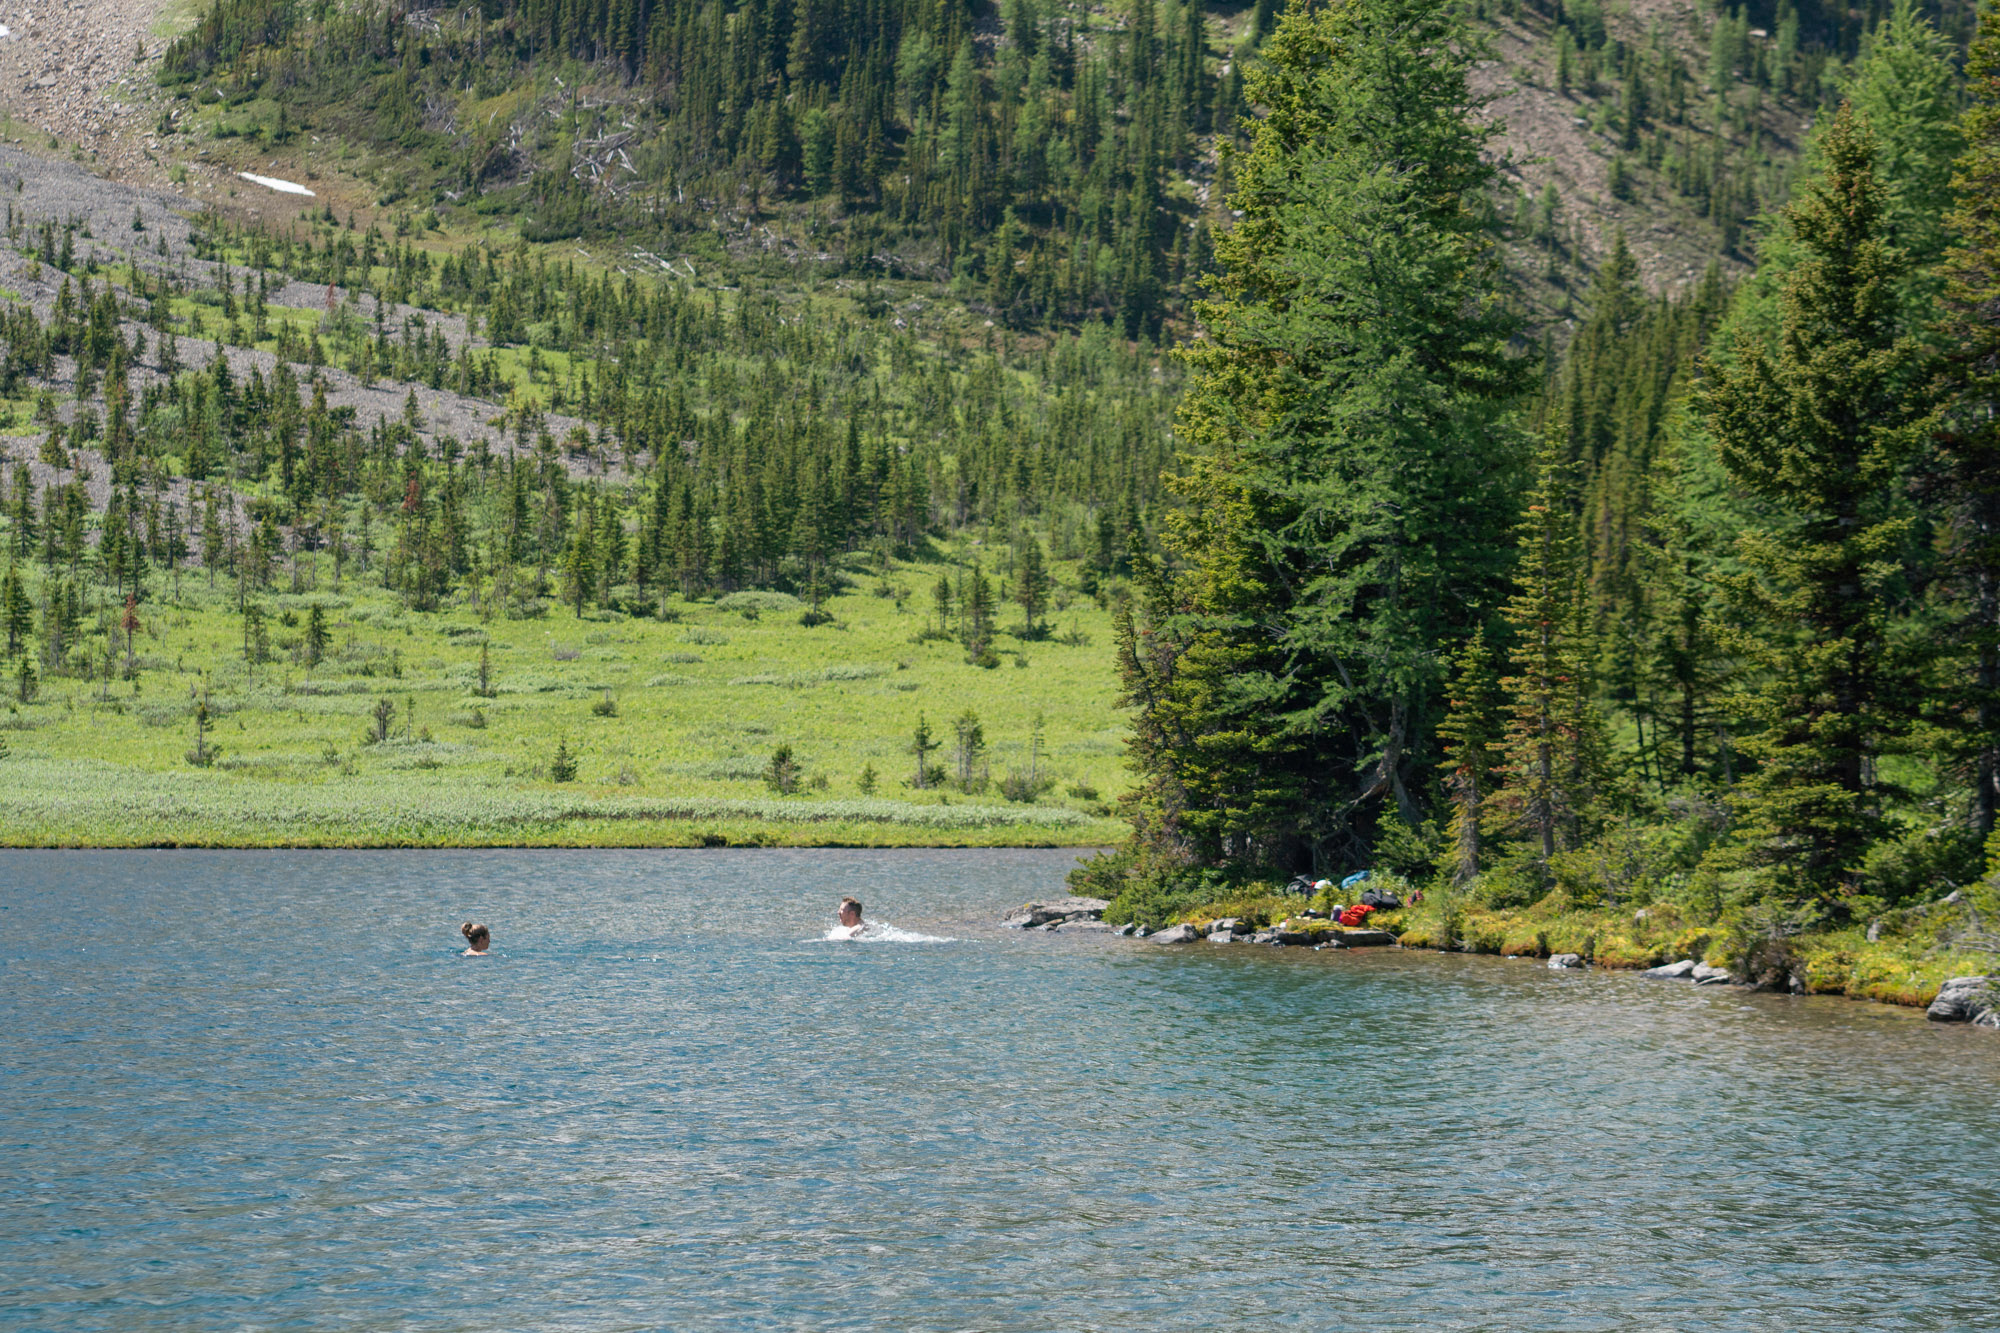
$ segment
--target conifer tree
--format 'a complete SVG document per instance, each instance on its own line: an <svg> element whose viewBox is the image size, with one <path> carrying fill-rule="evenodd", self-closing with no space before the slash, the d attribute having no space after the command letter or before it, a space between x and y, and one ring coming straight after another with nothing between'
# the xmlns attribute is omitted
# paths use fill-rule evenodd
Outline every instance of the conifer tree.
<svg viewBox="0 0 2000 1333"><path fill-rule="evenodd" d="M915 770L911 785L914 789L925 790L931 785L933 769L929 762L929 755L940 747L941 742L935 740L924 715L920 713L913 735L910 751L915 757Z"/></svg>
<svg viewBox="0 0 2000 1333"><path fill-rule="evenodd" d="M963 627L962 638L967 650L967 661L985 667L998 664L992 649L992 639L994 631L994 601L992 584L976 562L967 580L963 603Z"/></svg>
<svg viewBox="0 0 2000 1333"><path fill-rule="evenodd" d="M1956 679L1947 684L1955 742L1970 772L1976 827L1982 841L1995 831L2000 799L2000 0L1984 0L1979 11L1979 29L1967 60L1968 102L1961 124L1965 148L1954 177L1955 204L1948 218L1952 246L1945 259L1946 399L1936 440L1935 495L1941 500L1946 529L1944 585L1951 636L1961 655Z"/></svg>
<svg viewBox="0 0 2000 1333"><path fill-rule="evenodd" d="M1171 485L1186 503L1169 522L1167 544L1185 565L1120 650L1128 695L1144 712L1133 754L1149 789L1140 823L1181 830L1179 856L1245 862L1359 855L1384 804L1414 820L1417 785L1441 711L1449 650L1499 600L1520 448L1502 416L1526 369L1507 345L1517 323L1497 303L1494 264L1477 195L1491 172L1480 152L1492 129L1474 124L1466 78L1473 53L1458 10L1420 0L1355 0L1285 12L1248 95L1266 110L1239 176L1240 223L1217 244L1222 297L1202 308L1206 337L1185 352L1193 373L1180 420L1190 454Z"/></svg>
<svg viewBox="0 0 2000 1333"><path fill-rule="evenodd" d="M1496 784L1497 751L1503 736L1504 695L1500 687L1497 655L1489 645L1482 625L1457 656L1445 720L1438 729L1446 766L1446 785L1452 809L1450 879L1464 885L1480 872L1484 847L1482 821Z"/></svg>
<svg viewBox="0 0 2000 1333"><path fill-rule="evenodd" d="M1879 761L1906 735L1914 677L1891 634L1900 550L1911 521L1896 505L1899 477L1923 431L1925 358L1921 345L1900 331L1897 291L1908 270L1904 256L1888 239L1887 192L1876 172L1874 138L1849 106L1842 106L1822 141L1825 171L1784 214L1799 255L1782 289L1778 346L1739 345L1735 362L1712 366L1699 398L1725 467L1738 485L1771 507L1773 521L1737 540L1744 573L1727 584L1737 622L1727 642L1764 673L1743 704L1762 730L1742 746L1761 763L1746 785L1745 812L1750 859L1781 898L1827 903L1856 884L1863 856L1884 828Z"/></svg>
<svg viewBox="0 0 2000 1333"><path fill-rule="evenodd" d="M316 603L309 608L306 628L303 642L305 662L309 670L317 666L324 658L329 642L329 634L324 607Z"/></svg>
<svg viewBox="0 0 2000 1333"><path fill-rule="evenodd" d="M562 571L564 600L573 607L577 618L581 618L584 608L597 593L598 571L594 526L585 515L579 515L572 526L569 543L563 557Z"/></svg>
<svg viewBox="0 0 2000 1333"><path fill-rule="evenodd" d="M1925 279L1945 246L1944 214L1951 205L1952 164L1965 143L1958 117L1958 96L1951 43L1919 9L1916 0L1894 0L1893 8L1871 34L1846 90L1857 115L1870 126L1877 143L1876 173L1886 189L1884 208L1892 242L1904 251L1910 278Z"/></svg>
<svg viewBox="0 0 2000 1333"><path fill-rule="evenodd" d="M950 624L954 600L954 595L948 574L941 572L937 582L933 588L933 602L938 618L937 633L942 636L950 634Z"/></svg>
<svg viewBox="0 0 2000 1333"><path fill-rule="evenodd" d="M1499 682L1508 700L1508 720L1495 749L1504 757L1502 788L1492 802L1529 841L1534 855L1545 866L1557 851L1574 845L1602 777L1603 744L1594 705L1591 677L1592 641L1583 594L1569 468L1546 446L1521 527L1514 590L1503 611L1514 632L1509 674Z"/></svg>
<svg viewBox="0 0 2000 1333"><path fill-rule="evenodd" d="M1013 598L1022 606L1024 617L1024 637L1032 637L1040 632L1040 622L1047 605L1050 581L1039 538L1030 532L1023 543Z"/></svg>
<svg viewBox="0 0 2000 1333"><path fill-rule="evenodd" d="M7 639L7 657L18 657L26 651L27 641L33 630L33 605L17 566L10 561L3 585L0 585L0 614L4 614Z"/></svg>

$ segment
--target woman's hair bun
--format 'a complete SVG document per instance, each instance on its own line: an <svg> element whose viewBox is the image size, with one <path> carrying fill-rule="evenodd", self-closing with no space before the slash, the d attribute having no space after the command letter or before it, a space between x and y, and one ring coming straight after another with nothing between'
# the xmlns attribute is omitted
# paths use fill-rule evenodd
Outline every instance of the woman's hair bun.
<svg viewBox="0 0 2000 1333"><path fill-rule="evenodd" d="M471 921L465 921L461 927L461 932L462 936L469 940L474 932L475 927L475 923Z"/></svg>

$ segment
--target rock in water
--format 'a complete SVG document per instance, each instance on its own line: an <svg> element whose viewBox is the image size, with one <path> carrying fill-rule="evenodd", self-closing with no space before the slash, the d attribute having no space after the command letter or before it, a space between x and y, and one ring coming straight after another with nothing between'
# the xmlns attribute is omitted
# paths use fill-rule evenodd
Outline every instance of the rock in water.
<svg viewBox="0 0 2000 1333"><path fill-rule="evenodd" d="M1547 967L1551 970L1575 969L1585 967L1585 962L1579 953L1563 953L1551 956L1547 962Z"/></svg>
<svg viewBox="0 0 2000 1333"><path fill-rule="evenodd" d="M1031 902L1005 916L1002 924L1010 928L1031 929L1043 928L1052 922L1100 918L1108 905L1108 900L1072 896L1041 902Z"/></svg>
<svg viewBox="0 0 2000 1333"><path fill-rule="evenodd" d="M1706 964L1697 964L1688 975L1699 985L1728 984L1733 978L1728 969L1710 966Z"/></svg>
<svg viewBox="0 0 2000 1333"><path fill-rule="evenodd" d="M1207 937L1213 942L1224 943L1230 942L1238 932L1241 926L1240 920L1233 918L1225 918L1211 922Z"/></svg>
<svg viewBox="0 0 2000 1333"><path fill-rule="evenodd" d="M1686 959L1645 970L1640 975L1645 977L1671 979L1688 979L1698 966L1694 959Z"/></svg>
<svg viewBox="0 0 2000 1333"><path fill-rule="evenodd" d="M1396 945L1398 941L1395 935L1385 930L1347 929L1339 932L1331 937L1327 943L1349 948L1368 947L1386 947Z"/></svg>
<svg viewBox="0 0 2000 1333"><path fill-rule="evenodd" d="M1181 924L1166 928L1150 936L1151 941L1157 944L1184 944L1202 938L1192 925Z"/></svg>
<svg viewBox="0 0 2000 1333"><path fill-rule="evenodd" d="M1966 976L1945 980L1925 1016L1933 1021L1954 1022L1968 1021L1980 1026L2000 1027L2000 995L1995 994L1987 976Z"/></svg>

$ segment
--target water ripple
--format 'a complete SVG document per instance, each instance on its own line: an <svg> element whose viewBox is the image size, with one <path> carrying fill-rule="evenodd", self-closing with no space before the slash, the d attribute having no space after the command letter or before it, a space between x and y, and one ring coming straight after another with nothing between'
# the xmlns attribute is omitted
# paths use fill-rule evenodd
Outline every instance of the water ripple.
<svg viewBox="0 0 2000 1333"><path fill-rule="evenodd" d="M1285 1329L1970 1328L1999 1308L1998 1040L1878 1006L1757 996L1487 959L1255 949L1169 949L1096 937L1021 935L993 927L999 909L1056 889L1069 857L1055 853L10 853L0 958L0 1328ZM904 934L954 942L836 948L814 938L846 893ZM469 916L495 927L495 956L461 960L454 928Z"/></svg>

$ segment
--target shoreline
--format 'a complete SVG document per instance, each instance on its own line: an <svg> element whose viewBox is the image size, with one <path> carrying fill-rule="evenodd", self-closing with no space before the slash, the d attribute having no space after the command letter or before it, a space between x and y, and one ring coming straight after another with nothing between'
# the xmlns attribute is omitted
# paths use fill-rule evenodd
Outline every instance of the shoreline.
<svg viewBox="0 0 2000 1333"><path fill-rule="evenodd" d="M1069 897L1025 904L1002 918L1009 927L1052 932L1095 931L1158 945L1257 946L1339 951L1377 948L1536 962L1553 971L1605 970L1694 985L1721 985L1746 993L1831 996L1907 1009L1920 1008L1933 1020L2000 1028L2000 966L1975 948L1927 945L1905 921L1903 934L1858 928L1797 937L1783 984L1757 984L1739 970L1727 930L1719 925L1681 927L1677 920L1641 909L1628 926L1653 925L1653 930L1615 933L1624 920L1615 913L1571 914L1553 918L1519 914L1467 914L1461 930L1443 931L1434 914L1406 908L1378 911L1357 926L1345 927L1305 908L1280 916L1277 907L1223 917L1191 913L1159 930L1102 921L1111 904L1104 899ZM1441 946L1440 937L1456 938L1462 947ZM1957 895L1937 907L1958 907Z"/></svg>

